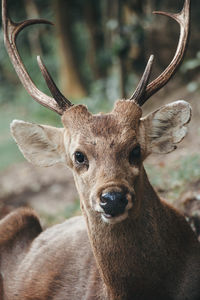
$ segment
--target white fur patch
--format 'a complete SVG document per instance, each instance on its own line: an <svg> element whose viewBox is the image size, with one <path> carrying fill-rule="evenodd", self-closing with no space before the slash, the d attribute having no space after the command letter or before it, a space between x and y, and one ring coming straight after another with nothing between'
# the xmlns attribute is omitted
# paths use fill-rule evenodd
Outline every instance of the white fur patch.
<svg viewBox="0 0 200 300"><path fill-rule="evenodd" d="M103 222L110 224L115 224L121 222L127 218L128 217L128 213L127 211L121 215L117 216L118 217L106 218L107 217L103 215L105 214L101 214L101 219L102 217Z"/></svg>

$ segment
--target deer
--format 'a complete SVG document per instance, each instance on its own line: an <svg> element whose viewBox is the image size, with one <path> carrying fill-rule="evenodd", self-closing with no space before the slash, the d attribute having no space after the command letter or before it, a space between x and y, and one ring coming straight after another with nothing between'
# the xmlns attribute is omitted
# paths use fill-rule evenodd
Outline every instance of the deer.
<svg viewBox="0 0 200 300"><path fill-rule="evenodd" d="M16 120L11 123L11 132L25 158L35 165L48 167L57 164L63 164L71 169L80 198L82 216L73 217L62 223L43 230L37 215L31 208L21 208L4 217L0 222L0 300L7 300L67 300L187 300L200 300L200 243L182 214L158 196L148 178L143 163L146 157L152 153L167 153L173 151L186 134L191 115L191 108L188 102L180 100L165 105L144 117L142 115L142 105L168 82L176 72L182 61L188 40L190 13L190 0L185 0L182 11L176 14L159 11L154 13L168 16L180 24L180 36L176 52L171 62L159 76L149 83L153 60L153 54L149 59L141 79L130 99L117 100L112 111L108 113L91 114L85 105L73 105L59 90L40 57L37 60L42 73L52 95L52 98L36 88L25 68L16 47L16 37L23 28L36 23L52 23L43 19L28 20L15 24L8 15L7 2L2 0L2 16L4 31L4 39L8 54L19 78L27 91L37 102L61 115L63 128L59 128Z"/></svg>

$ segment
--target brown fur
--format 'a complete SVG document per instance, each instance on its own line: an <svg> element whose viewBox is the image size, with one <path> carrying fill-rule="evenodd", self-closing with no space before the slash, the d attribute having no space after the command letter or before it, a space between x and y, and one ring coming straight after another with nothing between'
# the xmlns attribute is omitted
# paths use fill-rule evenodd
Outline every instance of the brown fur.
<svg viewBox="0 0 200 300"><path fill-rule="evenodd" d="M8 242L9 243L13 242L16 237L16 235L18 235L22 234L27 230L29 233L30 240L40 234L42 230L37 216L34 211L30 209L25 208L22 210L20 209L15 211L8 216L3 219L0 223L0 233L1 231L0 240L0 247L6 247Z"/></svg>
<svg viewBox="0 0 200 300"><path fill-rule="evenodd" d="M34 227L30 226L30 211L21 211L8 217L0 223L0 233L3 237L1 243L0 270L3 280L4 300L43 300L47 299L62 300L73 300L77 299L92 300L196 300L200 300L200 245L196 237L182 215L160 199L149 182L143 167L143 160L149 153L162 148L162 151L174 149L174 144L181 140L177 138L179 131L183 136L185 132L184 126L188 121L190 114L190 106L184 102L176 103L141 119L142 112L140 107L130 101L118 101L110 114L91 115L86 107L81 105L70 108L63 116L64 131L58 130L59 139L55 138L56 129L52 130L43 125L37 128L34 124L35 139L46 145L57 139L57 143L53 149L59 149L54 151L55 163L62 161L72 169L80 197L83 216L70 219L62 224L54 226L39 234L40 230L39 223L33 213ZM51 165L54 159L51 155L46 158L48 146L44 148L44 153L36 148L34 144L26 145L27 137L34 131L30 129L30 124L16 121L12 127L12 132L22 151L30 161L39 161ZM123 215L106 221L99 205L101 192L127 190L128 208ZM133 148L139 144L141 148L141 157L135 159L134 163L130 164L129 155ZM75 151L82 151L87 158L87 164L80 165L75 162L74 155ZM165 130L159 127L162 122L162 117L165 121ZM166 148L160 147L163 142L165 138ZM152 131L157 133L156 137L151 136ZM28 235L35 226L34 234ZM174 118L179 118L176 123ZM40 139L42 127L42 139ZM49 130L55 134L49 134Z"/></svg>

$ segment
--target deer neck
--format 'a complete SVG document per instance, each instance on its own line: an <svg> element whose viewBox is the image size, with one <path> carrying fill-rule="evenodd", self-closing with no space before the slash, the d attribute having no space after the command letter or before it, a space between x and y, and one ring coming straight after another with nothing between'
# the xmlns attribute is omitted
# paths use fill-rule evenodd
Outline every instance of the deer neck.
<svg viewBox="0 0 200 300"><path fill-rule="evenodd" d="M133 210L129 214L129 218L122 222L112 225L104 223L99 216L92 212L83 210L83 213L86 219L89 237L97 265L103 278L108 290L108 299L122 300L131 299L128 295L133 294L133 288L134 282L137 287L150 276L145 270L152 269L147 266L152 263L151 261L151 254L149 251L157 240L159 240L158 225L156 222L157 216L158 206L162 206L159 198L155 192L148 179L145 171L143 168L142 174L138 179L135 185L136 198L140 201L141 205L140 210L140 214L136 217Z"/></svg>

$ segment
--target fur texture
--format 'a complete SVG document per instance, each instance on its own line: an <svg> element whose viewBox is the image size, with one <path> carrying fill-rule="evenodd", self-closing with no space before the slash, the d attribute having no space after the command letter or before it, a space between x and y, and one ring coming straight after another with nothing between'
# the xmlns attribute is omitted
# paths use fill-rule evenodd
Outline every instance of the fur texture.
<svg viewBox="0 0 200 300"><path fill-rule="evenodd" d="M175 146L186 134L185 125L189 122L191 111L189 104L182 100L165 106L144 118L140 107L131 101L119 100L110 114L101 114L93 115L82 105L74 106L65 112L62 118L64 129L60 129L17 121L12 126L12 132L21 150L29 161L41 165L49 165L60 162L69 166L72 170L80 197L83 217L77 217L55 226L41 233L39 223L33 212L21 210L0 222L0 272L3 284L4 300L43 300L47 299L62 300L82 299L87 300L97 299L102 300L200 300L200 245L196 237L182 215L161 200L149 182L143 167L143 161L150 152L164 153L174 150ZM125 191L128 203L123 214L110 218L105 215L100 205L101 194L112 191ZM84 161L80 163L76 161L75 154L78 150L84 155ZM135 147L140 147L140 155L133 156Z"/></svg>

